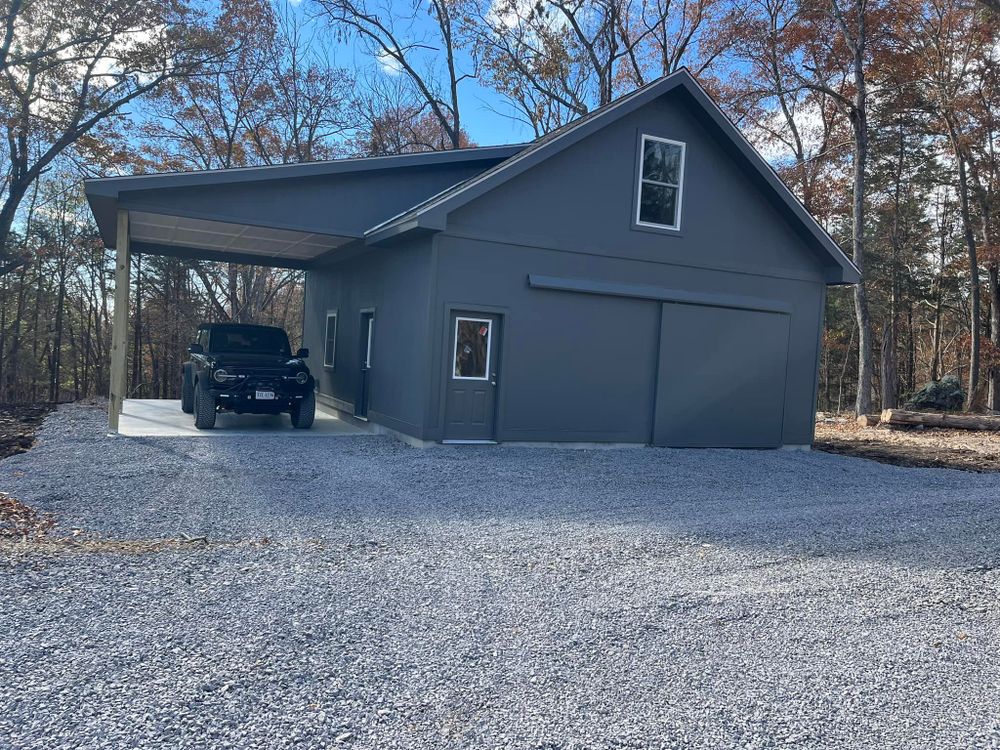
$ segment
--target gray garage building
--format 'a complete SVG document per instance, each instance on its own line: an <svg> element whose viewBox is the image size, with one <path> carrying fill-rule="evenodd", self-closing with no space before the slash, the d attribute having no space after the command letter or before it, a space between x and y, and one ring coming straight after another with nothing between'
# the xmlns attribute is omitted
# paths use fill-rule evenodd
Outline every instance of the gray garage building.
<svg viewBox="0 0 1000 750"><path fill-rule="evenodd" d="M856 283L858 271L685 70L672 74L527 145L237 170L92 180L87 193L105 241L127 259L130 251L306 268L304 337L322 403L413 441L534 441L634 443L674 446L770 447L808 445L812 441L820 343L826 285Z"/></svg>

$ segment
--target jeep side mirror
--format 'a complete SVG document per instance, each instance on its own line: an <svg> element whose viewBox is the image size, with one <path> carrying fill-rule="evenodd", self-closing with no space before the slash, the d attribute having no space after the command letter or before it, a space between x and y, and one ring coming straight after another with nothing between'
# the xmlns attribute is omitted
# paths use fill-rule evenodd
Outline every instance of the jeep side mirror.
<svg viewBox="0 0 1000 750"><path fill-rule="evenodd" d="M202 345L197 343L191 343L188 348L188 352L194 354L203 354L204 350Z"/></svg>
<svg viewBox="0 0 1000 750"><path fill-rule="evenodd" d="M296 358L307 358L309 355L309 348L300 348L296 353Z"/></svg>

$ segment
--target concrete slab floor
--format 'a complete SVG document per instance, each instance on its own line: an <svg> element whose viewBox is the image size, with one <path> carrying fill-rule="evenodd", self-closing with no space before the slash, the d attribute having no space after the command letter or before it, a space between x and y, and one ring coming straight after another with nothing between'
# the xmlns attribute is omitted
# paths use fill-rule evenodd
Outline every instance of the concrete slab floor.
<svg viewBox="0 0 1000 750"><path fill-rule="evenodd" d="M288 415L263 415L219 413L214 430L199 430L195 428L193 416L182 412L179 400L155 399L127 399L124 404L119 423L119 434L131 437L213 437L250 435L272 433L305 438L310 437L369 435L369 431L341 419L334 413L317 406L315 422L310 430L293 429Z"/></svg>

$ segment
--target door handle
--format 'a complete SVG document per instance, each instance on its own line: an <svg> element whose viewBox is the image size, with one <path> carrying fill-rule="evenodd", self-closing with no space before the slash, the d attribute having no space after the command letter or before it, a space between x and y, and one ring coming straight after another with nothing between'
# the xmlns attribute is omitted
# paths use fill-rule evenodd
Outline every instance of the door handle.
<svg viewBox="0 0 1000 750"><path fill-rule="evenodd" d="M497 384L497 378L496 373L491 374L491 378L490 382L491 386L496 386Z"/></svg>

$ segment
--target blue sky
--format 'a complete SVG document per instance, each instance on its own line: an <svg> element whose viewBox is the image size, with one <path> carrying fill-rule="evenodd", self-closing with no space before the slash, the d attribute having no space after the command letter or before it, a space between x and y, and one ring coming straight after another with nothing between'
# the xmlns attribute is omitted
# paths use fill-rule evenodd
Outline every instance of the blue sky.
<svg viewBox="0 0 1000 750"><path fill-rule="evenodd" d="M534 138L531 128L509 116L514 110L504 98L475 79L466 79L460 85L460 108L463 127L477 145L492 145L525 142ZM332 63L355 72L363 84L364 75L391 76L367 51L361 41L353 39L346 43L331 43ZM432 34L433 24L430 18L417 20L409 31L410 40ZM306 0L292 3L292 10L306 18L316 13L316 7ZM470 72L473 66L468 55L461 51L459 61L463 72ZM309 23L316 23L320 34L329 33L322 19L313 17ZM408 12L411 4L399 3ZM423 62L431 62L429 58Z"/></svg>

